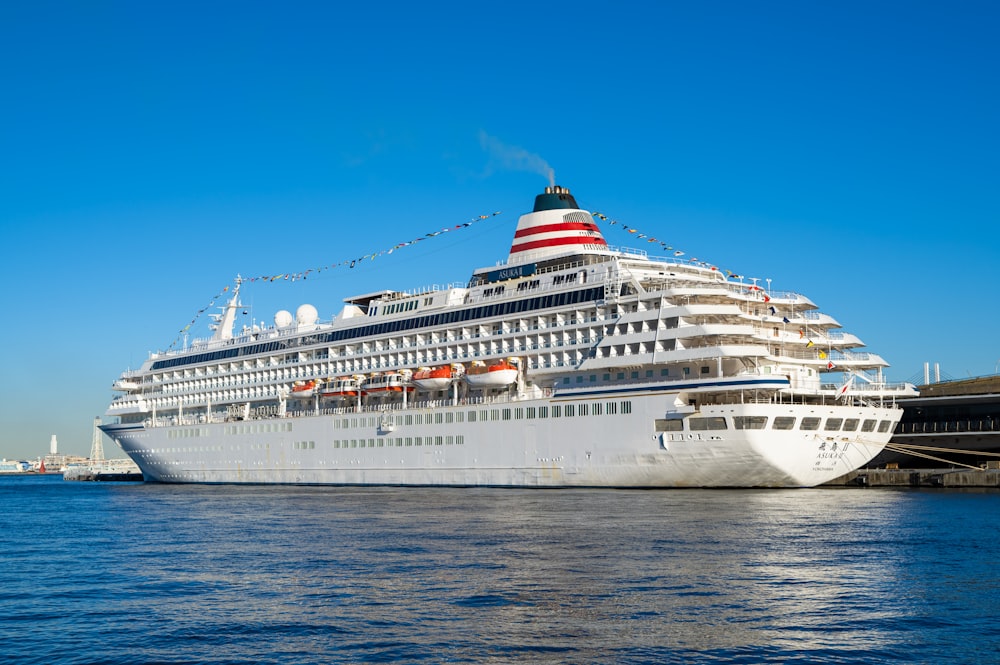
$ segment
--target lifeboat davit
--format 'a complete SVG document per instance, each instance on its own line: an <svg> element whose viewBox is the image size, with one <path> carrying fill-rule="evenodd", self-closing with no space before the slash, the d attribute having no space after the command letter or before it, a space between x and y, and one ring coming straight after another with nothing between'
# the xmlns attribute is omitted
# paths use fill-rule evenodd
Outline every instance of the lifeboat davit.
<svg viewBox="0 0 1000 665"><path fill-rule="evenodd" d="M414 390L414 386L408 384L406 378L401 374L397 372L387 372L385 373L371 376L367 378L362 386L363 391L369 395L400 393L404 391L411 392Z"/></svg>
<svg viewBox="0 0 1000 665"><path fill-rule="evenodd" d="M355 378L349 377L339 377L339 378L328 381L326 387L321 394L324 398L340 398L357 397L360 391L359 382Z"/></svg>
<svg viewBox="0 0 1000 665"><path fill-rule="evenodd" d="M443 366L436 368L422 368L413 374L412 379L413 383L422 390L433 391L446 389L453 382L453 374L451 366Z"/></svg>
<svg viewBox="0 0 1000 665"><path fill-rule="evenodd" d="M291 397L296 398L307 398L314 395L316 388L316 380L310 380L308 381L296 381L293 385L291 391Z"/></svg>
<svg viewBox="0 0 1000 665"><path fill-rule="evenodd" d="M466 380L471 387L500 387L509 385L517 381L518 369L511 361L500 360L487 367L484 363L474 363L466 372Z"/></svg>

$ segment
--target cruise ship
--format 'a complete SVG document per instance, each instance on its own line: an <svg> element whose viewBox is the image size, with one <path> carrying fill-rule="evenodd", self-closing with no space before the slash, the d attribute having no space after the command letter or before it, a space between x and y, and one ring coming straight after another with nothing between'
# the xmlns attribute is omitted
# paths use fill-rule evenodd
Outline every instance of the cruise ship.
<svg viewBox="0 0 1000 665"><path fill-rule="evenodd" d="M884 448L902 414L895 397L916 394L913 384L887 384L882 357L859 349L863 343L802 294L773 290L694 260L649 256L645 251L609 246L597 222L605 217L580 208L570 190L552 184L536 197L533 210L519 217L507 258L495 265L474 270L467 284L424 290L378 290L348 298L332 321L320 321L312 304L276 313L273 327L240 326L240 278L217 318L212 335L180 350L152 353L139 369L121 373L101 428L138 464L146 481L178 483L276 483L293 484L552 487L801 487L818 485L866 464Z"/></svg>

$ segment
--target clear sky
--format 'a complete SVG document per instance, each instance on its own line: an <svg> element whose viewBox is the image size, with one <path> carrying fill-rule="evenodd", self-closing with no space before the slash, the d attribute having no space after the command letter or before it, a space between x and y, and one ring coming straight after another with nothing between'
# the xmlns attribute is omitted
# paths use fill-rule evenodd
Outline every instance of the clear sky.
<svg viewBox="0 0 1000 665"><path fill-rule="evenodd" d="M920 380L924 362L937 362L948 377L993 374L1000 362L1000 272L999 9L995 2L507 2L499 3L167 2L46 2L42 0L0 6L0 256L5 277L0 296L0 457L34 458L47 452L50 434L58 435L61 453L88 454L94 416L103 415L118 373L170 344L232 278L302 272L370 254L486 214L490 219L360 263L292 280L248 284L244 300L258 321L311 302L325 321L337 313L344 297L369 291L465 281L473 268L505 259L516 221L546 184L545 167L589 210L598 211L714 265L805 294L891 363L890 380ZM636 246L619 226L602 225L609 243ZM208 335L204 314L190 327L193 338Z"/></svg>

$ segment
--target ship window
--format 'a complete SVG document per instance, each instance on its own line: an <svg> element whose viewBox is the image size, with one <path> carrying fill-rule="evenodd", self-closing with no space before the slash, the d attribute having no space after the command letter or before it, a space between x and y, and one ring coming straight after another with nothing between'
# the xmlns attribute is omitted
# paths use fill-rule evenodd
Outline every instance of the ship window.
<svg viewBox="0 0 1000 665"><path fill-rule="evenodd" d="M443 421L443 414L441 413L438 413L434 414L434 420L435 424L441 424Z"/></svg>
<svg viewBox="0 0 1000 665"><path fill-rule="evenodd" d="M464 435L457 435L456 438L456 443L459 445L464 445Z"/></svg>
<svg viewBox="0 0 1000 665"><path fill-rule="evenodd" d="M669 368L662 368L660 374L665 377L669 375Z"/></svg>
<svg viewBox="0 0 1000 665"><path fill-rule="evenodd" d="M689 376L690 374L690 367L684 367L683 369L683 373L685 376Z"/></svg>
<svg viewBox="0 0 1000 665"><path fill-rule="evenodd" d="M621 410L622 414L631 414L632 410L631 401L621 401Z"/></svg>
<svg viewBox="0 0 1000 665"><path fill-rule="evenodd" d="M454 437L453 435L449 435L445 437L445 445L453 445L454 443Z"/></svg>
<svg viewBox="0 0 1000 665"><path fill-rule="evenodd" d="M617 412L617 404L613 402L609 402L606 406L606 413L609 415L615 415Z"/></svg>
<svg viewBox="0 0 1000 665"><path fill-rule="evenodd" d="M514 409L514 417L519 420L524 418L524 410L522 407L518 407Z"/></svg>
<svg viewBox="0 0 1000 665"><path fill-rule="evenodd" d="M645 377L647 378L651 378L655 375L654 374L653 370L647 370L645 373Z"/></svg>
<svg viewBox="0 0 1000 665"><path fill-rule="evenodd" d="M552 412L551 415L554 419L555 418L561 417L561 412L562 408L561 405L555 405L551 407Z"/></svg>
<svg viewBox="0 0 1000 665"><path fill-rule="evenodd" d="M589 415L588 408L589 410L589 405L587 404L580 404L578 410L578 414L581 416L585 416Z"/></svg>
<svg viewBox="0 0 1000 665"><path fill-rule="evenodd" d="M501 410L502 412L502 419L506 421L511 419L512 414L510 408L505 408Z"/></svg>
<svg viewBox="0 0 1000 665"><path fill-rule="evenodd" d="M719 430L723 430L727 429L726 421L724 417L704 417L698 418L692 417L689 422L689 426L692 431Z"/></svg>
<svg viewBox="0 0 1000 665"><path fill-rule="evenodd" d="M891 426L891 421L887 420L883 420L879 422L878 431L879 433L883 433L888 432Z"/></svg>
<svg viewBox="0 0 1000 665"><path fill-rule="evenodd" d="M843 431L850 432L856 431L860 422L859 419L845 419L843 427Z"/></svg>
<svg viewBox="0 0 1000 665"><path fill-rule="evenodd" d="M870 432L874 431L876 424L876 420L872 419L866 419L862 425L861 432Z"/></svg>
<svg viewBox="0 0 1000 665"><path fill-rule="evenodd" d="M434 439L434 445L443 445L443 437L441 436L435 436Z"/></svg>
<svg viewBox="0 0 1000 665"><path fill-rule="evenodd" d="M567 404L565 407L565 417L571 418L575 416L575 405L571 404Z"/></svg>
<svg viewBox="0 0 1000 665"><path fill-rule="evenodd" d="M413 444L413 438L411 437L405 437L405 446L412 446Z"/></svg>
<svg viewBox="0 0 1000 665"><path fill-rule="evenodd" d="M570 383L570 378L565 376L562 380L563 385L566 385ZM577 376L578 381L582 379L582 377Z"/></svg>
<svg viewBox="0 0 1000 665"><path fill-rule="evenodd" d="M541 418L547 418L548 416L548 407L538 407L538 417Z"/></svg>
<svg viewBox="0 0 1000 665"><path fill-rule="evenodd" d="M358 443L356 439L352 439L351 442L351 448L356 448L358 447Z"/></svg>
<svg viewBox="0 0 1000 665"><path fill-rule="evenodd" d="M702 366L700 369L700 374L705 375L709 374L710 370L711 369L707 366Z"/></svg>
<svg viewBox="0 0 1000 665"><path fill-rule="evenodd" d="M735 416L733 419L735 429L739 430L764 429L768 418L764 416Z"/></svg>
<svg viewBox="0 0 1000 665"><path fill-rule="evenodd" d="M419 436L415 437L414 438L414 445L417 446L422 446L423 444L423 438Z"/></svg>
<svg viewBox="0 0 1000 665"><path fill-rule="evenodd" d="M491 411L490 420L495 421L501 420L500 419L500 410L498 409L492 409Z"/></svg>
<svg viewBox="0 0 1000 665"><path fill-rule="evenodd" d="M605 381L610 381L610 373L606 373L602 375L602 380Z"/></svg>
<svg viewBox="0 0 1000 665"><path fill-rule="evenodd" d="M782 417L776 417L773 424L772 429L779 430L789 430L793 429L795 422L795 417L789 417L786 416Z"/></svg>
<svg viewBox="0 0 1000 665"><path fill-rule="evenodd" d="M829 418L826 422L824 428L825 431L839 431L841 427L843 422L843 418Z"/></svg>
<svg viewBox="0 0 1000 665"><path fill-rule="evenodd" d="M625 376L624 372L620 372L616 374L616 380L622 380L626 377Z"/></svg>
<svg viewBox="0 0 1000 665"><path fill-rule="evenodd" d="M600 403L594 403L592 406L592 415L597 416L602 415L603 411L603 405Z"/></svg>
<svg viewBox="0 0 1000 665"><path fill-rule="evenodd" d="M659 432L682 431L683 427L683 420L677 419L655 419L655 431Z"/></svg>
<svg viewBox="0 0 1000 665"><path fill-rule="evenodd" d="M415 418L415 424L418 425L422 425L423 423L423 414L416 414L414 418Z"/></svg>
<svg viewBox="0 0 1000 665"><path fill-rule="evenodd" d="M534 407L527 407L526 410L526 418L529 419L535 419L536 415L536 408Z"/></svg>
<svg viewBox="0 0 1000 665"><path fill-rule="evenodd" d="M465 416L464 412L457 412L455 415L456 420L460 423L464 422L464 418ZM449 417L452 415L448 413ZM449 423L452 420L448 420Z"/></svg>
<svg viewBox="0 0 1000 665"><path fill-rule="evenodd" d="M800 429L803 430L818 430L820 422L821 419L817 417L806 417L801 420Z"/></svg>

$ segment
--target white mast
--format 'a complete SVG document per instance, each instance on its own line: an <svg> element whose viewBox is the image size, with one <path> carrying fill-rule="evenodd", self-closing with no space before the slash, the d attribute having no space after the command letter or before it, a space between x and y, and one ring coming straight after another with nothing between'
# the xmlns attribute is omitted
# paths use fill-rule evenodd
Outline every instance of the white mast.
<svg viewBox="0 0 1000 665"><path fill-rule="evenodd" d="M242 306L239 301L239 292L242 280L239 274L235 281L235 287L231 298L228 303L223 309L223 315L213 315L219 317L216 323L212 327L214 330L213 339L218 340L232 339L235 318L238 308Z"/></svg>

